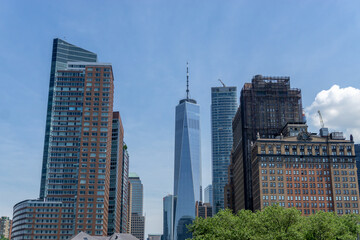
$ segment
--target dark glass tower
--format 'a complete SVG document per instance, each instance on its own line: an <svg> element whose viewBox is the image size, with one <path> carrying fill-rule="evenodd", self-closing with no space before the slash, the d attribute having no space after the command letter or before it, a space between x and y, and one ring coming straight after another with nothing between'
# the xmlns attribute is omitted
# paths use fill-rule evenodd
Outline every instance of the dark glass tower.
<svg viewBox="0 0 360 240"><path fill-rule="evenodd" d="M301 89L290 88L290 77L268 77L257 75L253 78L251 83L245 83L241 91L240 101L240 105L233 121L233 139L232 161L230 167L230 171L232 174L229 179L229 184L233 186L231 191L233 195L229 197L233 200L233 206L229 206L236 212L242 208L253 209L252 178L251 151L252 143L255 142L258 134L262 138L274 138L279 135L283 127L289 122L303 122L301 94Z"/></svg>
<svg viewBox="0 0 360 240"><path fill-rule="evenodd" d="M355 151L355 156L357 171L358 182L359 190L360 192L360 144L356 144L354 145Z"/></svg>
<svg viewBox="0 0 360 240"><path fill-rule="evenodd" d="M120 229L121 225L121 213L122 191L122 183L123 151L123 143L124 131L119 112L113 112L112 129L111 153L110 174L109 200L108 217L108 236L110 236Z"/></svg>
<svg viewBox="0 0 360 240"><path fill-rule="evenodd" d="M120 232L123 233L127 233L128 231L128 221L129 215L128 217L129 211L129 177L129 154L127 148L127 146L124 142L123 149L123 155L122 170L122 174L121 205L121 211Z"/></svg>
<svg viewBox="0 0 360 240"><path fill-rule="evenodd" d="M56 74L58 70L66 70L68 62L75 62L79 61L86 62L97 62L97 56L96 54L71 44L63 40L57 38L53 40L53 48L51 66L50 78L48 100L46 122L45 137L44 142L43 159L41 177L40 194L40 198L45 198L45 192L46 176L49 153L49 147L50 131L51 119L53 115L53 110L52 112L53 105L54 85Z"/></svg>

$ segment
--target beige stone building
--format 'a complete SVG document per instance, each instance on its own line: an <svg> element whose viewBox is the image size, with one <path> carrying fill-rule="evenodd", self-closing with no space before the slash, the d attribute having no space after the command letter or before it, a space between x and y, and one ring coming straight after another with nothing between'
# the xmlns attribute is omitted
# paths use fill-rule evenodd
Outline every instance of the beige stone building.
<svg viewBox="0 0 360 240"><path fill-rule="evenodd" d="M328 134L327 129L323 128L320 135L312 134L307 131L307 125L300 123L289 123L284 128L280 136L272 139L258 137L252 148L252 167L253 203L254 209L262 209L267 206L275 204L285 207L295 207L301 211L303 215L308 215L320 210L328 212L335 212L338 214L359 213L359 196L354 147L353 139L345 140L341 132L336 132Z"/></svg>

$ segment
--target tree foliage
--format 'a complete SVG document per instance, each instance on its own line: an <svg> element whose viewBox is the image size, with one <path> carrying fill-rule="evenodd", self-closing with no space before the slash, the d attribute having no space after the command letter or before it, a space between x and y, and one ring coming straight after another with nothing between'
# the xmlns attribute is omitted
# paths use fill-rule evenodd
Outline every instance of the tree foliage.
<svg viewBox="0 0 360 240"><path fill-rule="evenodd" d="M359 215L352 214L339 216L334 213L320 211L308 217L302 216L300 212L294 208L285 209L279 206L270 206L261 211L252 212L248 210L241 210L235 215L229 210L223 210L213 217L205 219L201 218L197 218L189 228L193 235L193 239L198 240L283 240L287 239L300 240L340 240L355 239L360 229L358 223L360 223Z"/></svg>

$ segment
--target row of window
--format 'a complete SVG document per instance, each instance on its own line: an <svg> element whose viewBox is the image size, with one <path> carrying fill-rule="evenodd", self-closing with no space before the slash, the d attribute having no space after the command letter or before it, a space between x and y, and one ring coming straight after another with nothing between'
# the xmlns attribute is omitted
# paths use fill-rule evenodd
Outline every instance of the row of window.
<svg viewBox="0 0 360 240"><path fill-rule="evenodd" d="M103 73L103 77L110 77L110 74L108 73ZM93 73L89 72L87 74L88 77L92 77L93 75ZM100 77L101 76L100 73L95 73L94 76L96 77Z"/></svg>

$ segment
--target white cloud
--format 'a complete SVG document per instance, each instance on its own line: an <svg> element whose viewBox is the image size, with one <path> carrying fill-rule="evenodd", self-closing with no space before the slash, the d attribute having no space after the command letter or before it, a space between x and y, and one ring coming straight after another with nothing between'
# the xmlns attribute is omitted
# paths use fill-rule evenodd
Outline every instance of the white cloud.
<svg viewBox="0 0 360 240"><path fill-rule="evenodd" d="M360 89L358 89L351 87L342 88L337 85L333 85L330 89L319 92L316 96L314 102L310 106L306 108L306 113L309 127L317 130L321 127L319 117L317 111L320 110L325 126L329 128L330 131L343 131L348 140L351 133L354 137L355 142L360 142Z"/></svg>

